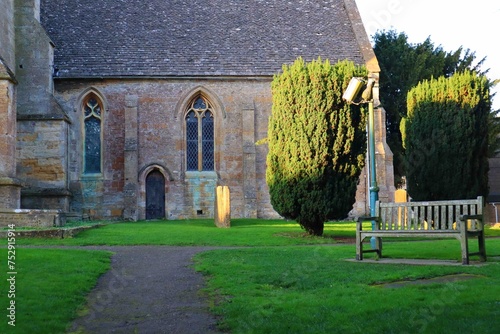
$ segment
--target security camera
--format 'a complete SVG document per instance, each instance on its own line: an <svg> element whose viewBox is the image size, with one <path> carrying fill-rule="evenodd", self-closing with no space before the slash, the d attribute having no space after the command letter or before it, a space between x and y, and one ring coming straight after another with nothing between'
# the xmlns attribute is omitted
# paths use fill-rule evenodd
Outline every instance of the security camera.
<svg viewBox="0 0 500 334"><path fill-rule="evenodd" d="M350 80L350 81L347 88L344 93L342 97L347 103L353 103L356 98L359 92L364 85L364 81L362 78L354 77Z"/></svg>

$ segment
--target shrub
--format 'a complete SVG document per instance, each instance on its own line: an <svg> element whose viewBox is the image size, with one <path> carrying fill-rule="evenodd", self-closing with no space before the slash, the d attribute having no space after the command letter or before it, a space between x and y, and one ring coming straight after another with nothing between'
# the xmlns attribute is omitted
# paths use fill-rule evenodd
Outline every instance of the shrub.
<svg viewBox="0 0 500 334"><path fill-rule="evenodd" d="M408 116L403 122L401 127L404 146L406 150L405 157L408 191L414 200L438 200L472 198L479 195L487 196L488 190L488 126L491 107L490 84L485 76L467 71L462 73L458 73L449 78L441 78L424 81L409 91L407 100Z"/></svg>
<svg viewBox="0 0 500 334"><path fill-rule="evenodd" d="M328 61L324 62L320 59L306 64L300 57L290 66L284 65L280 74L275 75L272 85L273 104L268 133L269 152L267 158L266 180L269 187L271 202L276 211L285 218L294 219L310 234L322 236L324 223L329 219L345 218L354 203L357 183L364 163L364 155L366 147L365 118L361 108L342 102L342 94L352 76L366 76L366 69L359 67L348 61L342 61L332 66Z"/></svg>

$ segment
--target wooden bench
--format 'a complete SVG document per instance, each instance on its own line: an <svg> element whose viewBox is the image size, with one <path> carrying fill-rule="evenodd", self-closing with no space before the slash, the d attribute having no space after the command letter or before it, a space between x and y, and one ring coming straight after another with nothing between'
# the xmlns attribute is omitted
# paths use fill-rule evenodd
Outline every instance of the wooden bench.
<svg viewBox="0 0 500 334"><path fill-rule="evenodd" d="M382 258L382 237L419 237L442 238L457 238L461 243L462 264L469 264L469 257L473 255L479 255L481 261L486 261L486 257L483 214L483 199L480 195L477 199L466 200L390 203L376 202L376 212L374 217L358 217L356 232L356 260L362 260L365 252L376 252L378 257ZM468 253L468 237L478 237L479 252ZM375 237L375 249L363 250L363 240L368 237ZM363 230L362 223L368 221L375 222L373 229Z"/></svg>

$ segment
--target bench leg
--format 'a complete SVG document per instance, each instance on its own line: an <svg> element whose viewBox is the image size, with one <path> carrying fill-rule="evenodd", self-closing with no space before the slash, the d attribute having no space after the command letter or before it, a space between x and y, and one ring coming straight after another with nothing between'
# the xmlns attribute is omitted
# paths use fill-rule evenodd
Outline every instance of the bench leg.
<svg viewBox="0 0 500 334"><path fill-rule="evenodd" d="M485 241L484 226L483 229L478 235L478 241L480 261L485 262L486 260L486 256Z"/></svg>
<svg viewBox="0 0 500 334"><path fill-rule="evenodd" d="M356 234L356 260L363 260L363 240L361 239L361 235L359 231L357 231Z"/></svg>
<svg viewBox="0 0 500 334"><path fill-rule="evenodd" d="M462 264L464 265L468 265L469 263L468 239L467 230L467 222L465 221L461 221L460 224L460 240L461 246L462 260Z"/></svg>
<svg viewBox="0 0 500 334"><path fill-rule="evenodd" d="M378 237L376 237L375 240L375 244L377 256L378 259L381 259L382 257L382 238Z"/></svg>

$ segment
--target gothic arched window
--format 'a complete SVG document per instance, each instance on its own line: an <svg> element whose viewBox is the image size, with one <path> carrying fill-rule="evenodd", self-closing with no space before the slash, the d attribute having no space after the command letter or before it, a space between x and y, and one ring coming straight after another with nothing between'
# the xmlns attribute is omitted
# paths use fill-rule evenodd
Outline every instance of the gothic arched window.
<svg viewBox="0 0 500 334"><path fill-rule="evenodd" d="M89 174L94 174L101 173L102 142L101 138L102 122L102 103L93 95L92 95L85 99L83 108L84 110L84 173Z"/></svg>
<svg viewBox="0 0 500 334"><path fill-rule="evenodd" d="M211 105L208 101L201 96L199 96L192 101L188 108L185 119L186 121L186 167L187 171L214 171L214 118Z"/></svg>

